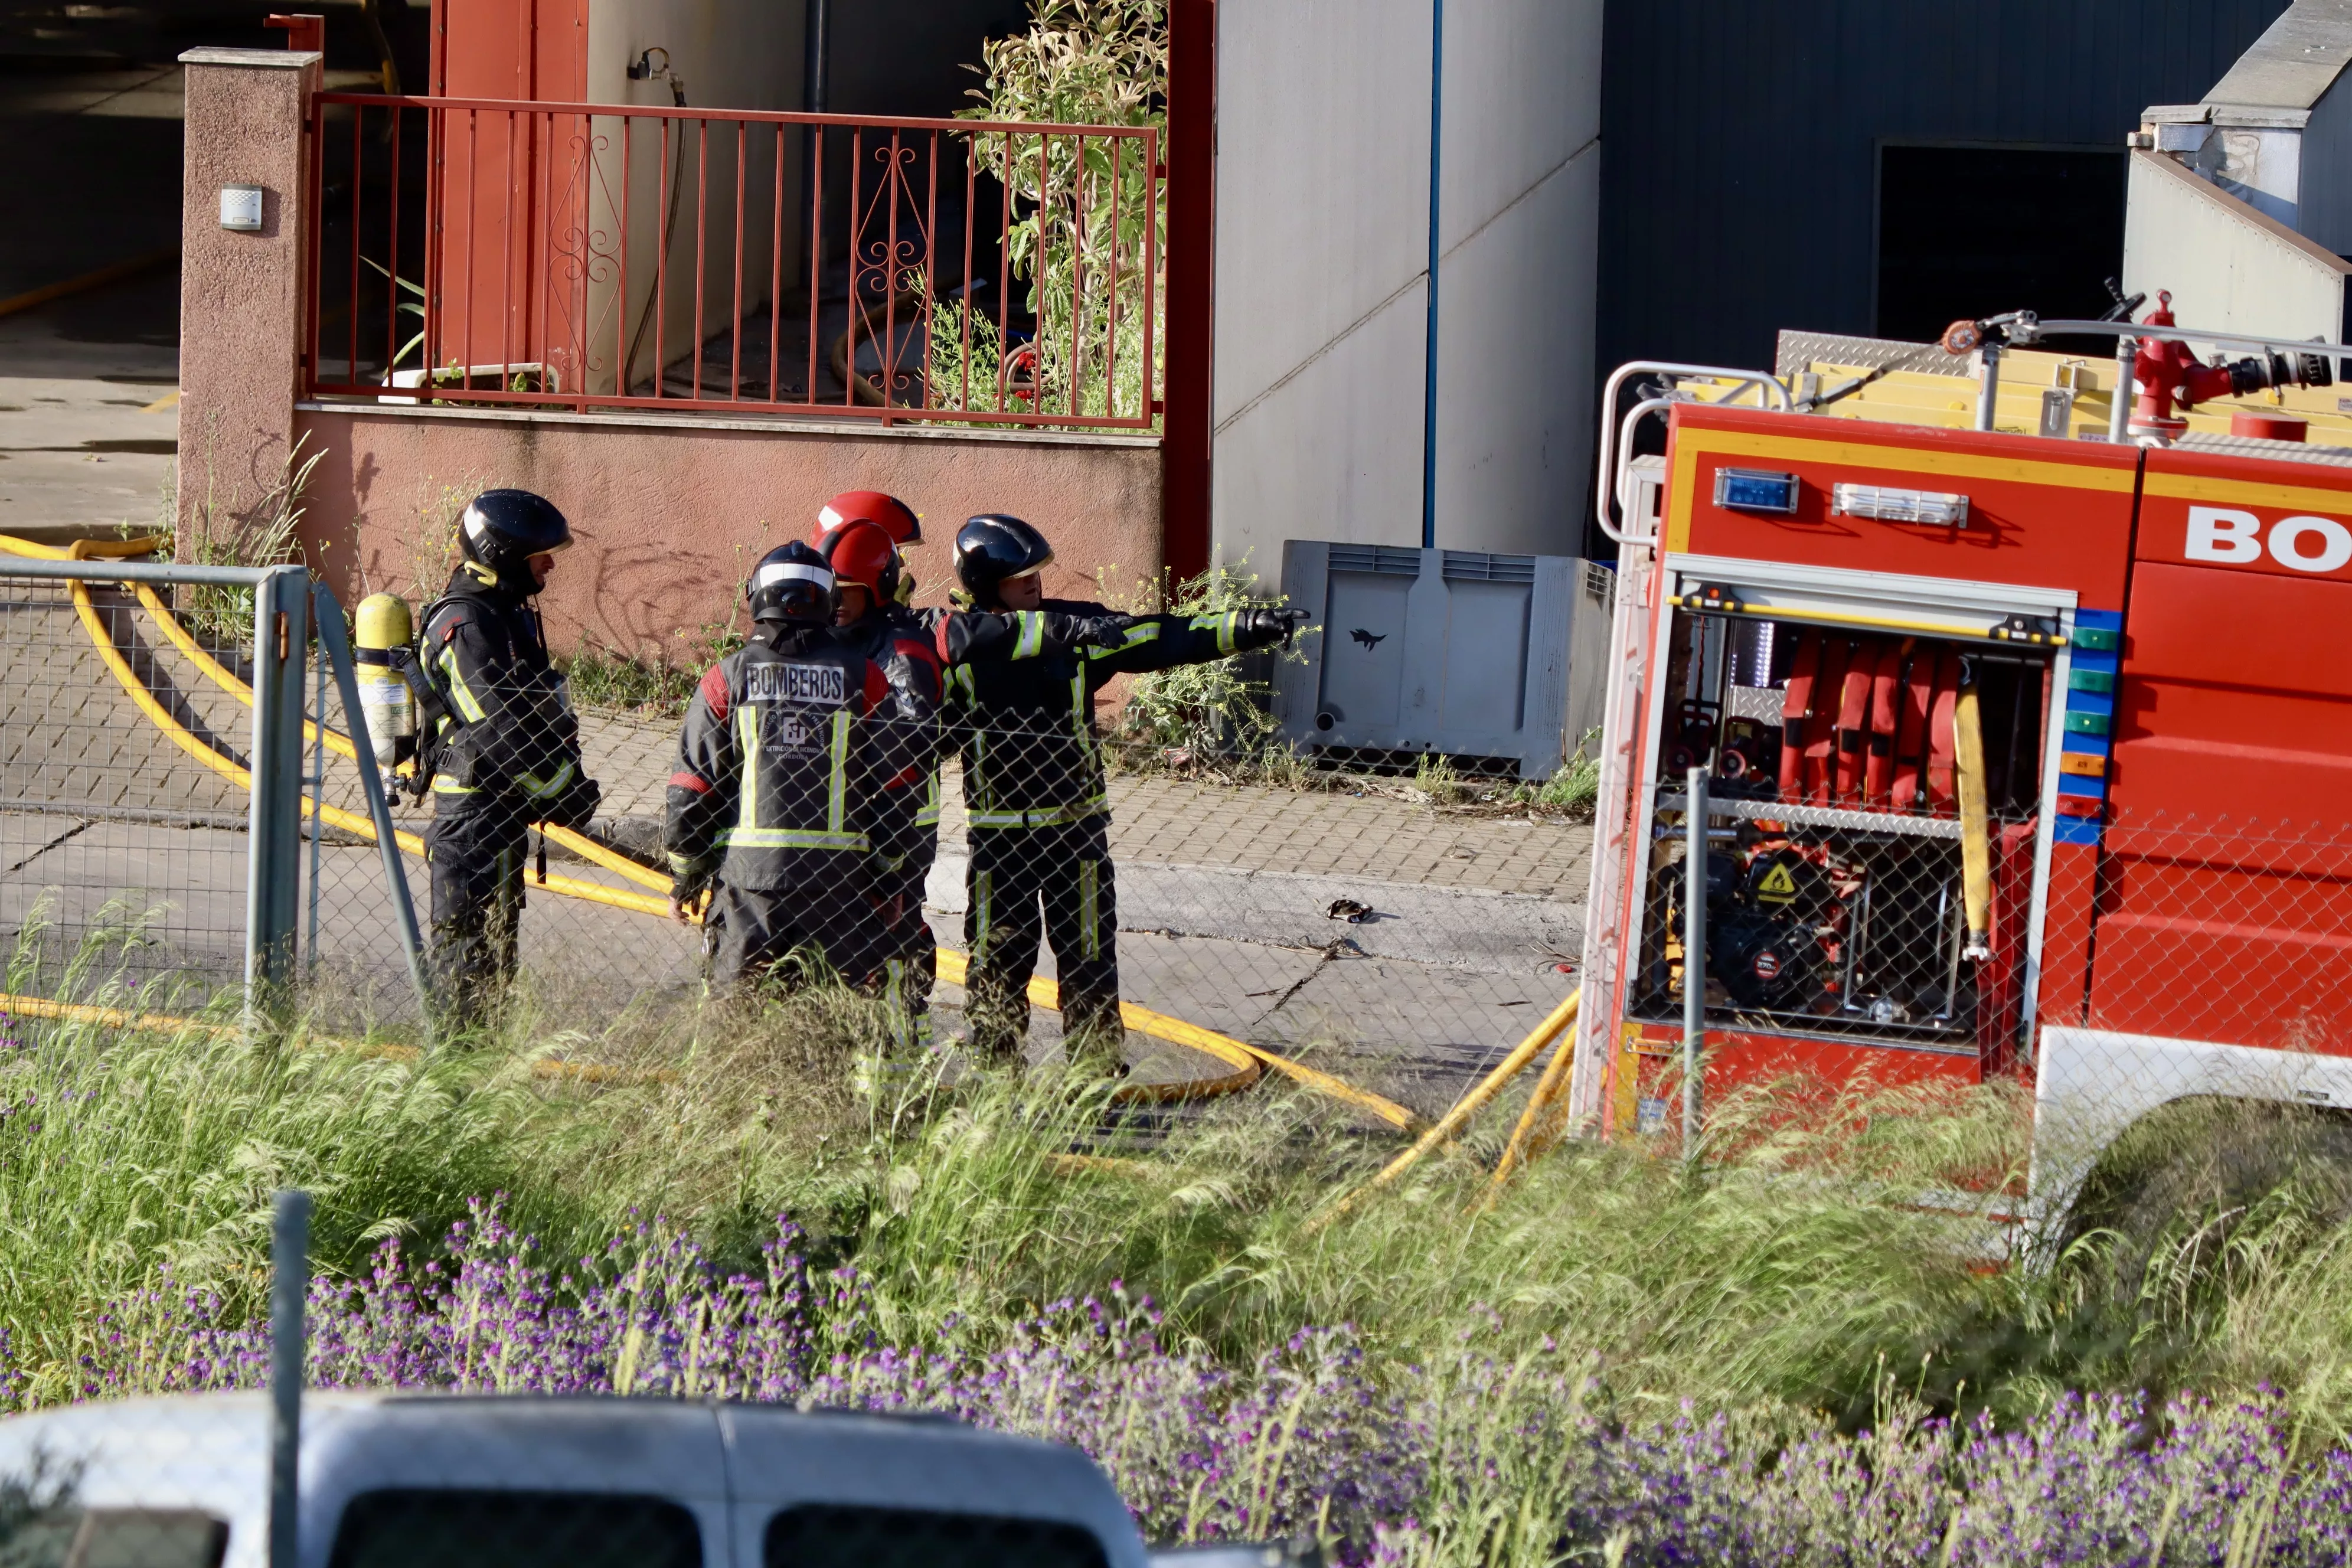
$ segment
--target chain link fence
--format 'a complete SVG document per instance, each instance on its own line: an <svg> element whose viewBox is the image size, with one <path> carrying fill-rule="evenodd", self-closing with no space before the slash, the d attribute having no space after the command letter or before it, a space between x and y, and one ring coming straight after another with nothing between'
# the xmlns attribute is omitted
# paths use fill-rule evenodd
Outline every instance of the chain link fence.
<svg viewBox="0 0 2352 1568"><path fill-rule="evenodd" d="M1002 724L950 703L912 742L892 707L833 731L832 709L769 702L745 765L804 794L770 800L792 819L747 823L731 797L716 826L729 844L778 829L862 846L848 854L811 848L767 903L787 946L814 946L851 984L910 1000L910 1033L950 1051L973 1032L971 985L995 989L985 1043L1041 1059L1064 1050L1069 987L1123 1055L1137 1096L1160 1099L1239 1089L1271 1070L1324 1087L1327 1073L1369 1089L1373 1115L1399 1127L1436 1112L1538 1026L1574 987L1589 829L1530 788L1457 781L1443 768L1386 776L1231 766L1207 754L1116 743L1117 688L1098 728L1027 716ZM360 764L352 710L320 639L285 654L301 729L272 766L294 807L282 826L285 891L257 926L253 909L254 590L77 563L75 579L15 577L0 644L9 674L4 906L17 956L12 994L82 1003L134 994L142 1009L184 1014L244 984L251 952L318 1030L423 1039L425 1021ZM680 752L676 711L572 710L560 676L465 697L519 721L514 746L475 763L447 756L419 800L413 761L383 774L396 856L416 910L425 976L446 996L470 984L547 1030L586 1029L704 1002L719 933L671 918L662 821ZM976 768L1045 788L1013 826L972 805ZM582 777L602 792L591 819L558 826L572 808ZM358 689L373 702L383 672L362 649Z"/></svg>
<svg viewBox="0 0 2352 1568"><path fill-rule="evenodd" d="M131 991L157 1007L199 1009L223 988L242 988L247 964L251 830L251 716L220 690L175 672L173 647L140 626L143 611L130 587L100 577L0 575L0 681L8 710L0 741L0 916L13 942L7 990L25 996L81 998ZM210 630L191 643L249 671L252 589L226 584L211 588Z"/></svg>

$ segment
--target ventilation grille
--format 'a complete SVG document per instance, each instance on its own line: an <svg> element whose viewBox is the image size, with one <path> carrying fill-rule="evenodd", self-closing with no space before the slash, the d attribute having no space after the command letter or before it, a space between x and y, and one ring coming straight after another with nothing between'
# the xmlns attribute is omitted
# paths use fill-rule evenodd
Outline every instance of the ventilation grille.
<svg viewBox="0 0 2352 1568"><path fill-rule="evenodd" d="M1581 563L1580 585L1582 593L1605 611L1613 611L1617 577L1616 572L1597 563L1587 561Z"/></svg>
<svg viewBox="0 0 2352 1568"><path fill-rule="evenodd" d="M1443 556L1443 576L1449 581L1480 581L1517 584L1532 584L1535 577L1535 557L1473 552L1445 551Z"/></svg>
<svg viewBox="0 0 2352 1568"><path fill-rule="evenodd" d="M1420 552L1415 549L1379 545L1335 544L1329 547L1328 569L1336 572L1351 572L1417 576L1420 570Z"/></svg>

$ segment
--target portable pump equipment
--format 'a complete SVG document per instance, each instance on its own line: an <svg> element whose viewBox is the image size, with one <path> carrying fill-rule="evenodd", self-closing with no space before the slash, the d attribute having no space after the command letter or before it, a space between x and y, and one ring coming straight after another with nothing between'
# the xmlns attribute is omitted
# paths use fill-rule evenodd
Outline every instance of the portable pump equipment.
<svg viewBox="0 0 2352 1568"><path fill-rule="evenodd" d="M2352 783L2352 664L2332 647L2352 608L2352 451L2228 439L2140 445L1887 423L1795 411L1788 386L1759 373L1634 363L1612 376L1603 406L1636 374L1670 387L1603 429L1602 527L1622 542L1572 1100L1612 1132L1654 1125L1683 1056L1685 988L1703 987L1707 1089L1795 1071L1888 1083L2020 1074L2035 1086L2035 1201L2064 1203L2101 1148L2165 1101L2210 1094L2352 1108L2352 837L2340 825ZM2107 330L2145 337L2149 384L2210 398L2236 367L2197 367L2166 314ZM1706 769L1704 973L1683 966L1690 768ZM2278 344L2257 362L2263 377L2324 385L2352 346ZM1664 464L1627 455L1633 427L1651 412L1667 416Z"/></svg>

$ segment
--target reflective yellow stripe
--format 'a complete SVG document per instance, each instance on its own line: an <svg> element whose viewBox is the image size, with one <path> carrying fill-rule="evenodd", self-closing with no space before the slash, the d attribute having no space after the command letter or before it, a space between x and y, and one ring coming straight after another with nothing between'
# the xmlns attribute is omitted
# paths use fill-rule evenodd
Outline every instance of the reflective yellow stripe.
<svg viewBox="0 0 2352 1568"><path fill-rule="evenodd" d="M865 852L870 847L866 835L852 833L833 833L817 830L741 828L722 831L718 843L728 848L793 848Z"/></svg>
<svg viewBox="0 0 2352 1568"><path fill-rule="evenodd" d="M1086 753L1090 763L1099 768L1100 763L1092 727L1091 701L1085 670L1083 667L1073 676L1073 735L1081 750Z"/></svg>
<svg viewBox="0 0 2352 1568"><path fill-rule="evenodd" d="M538 800L550 799L562 792L572 782L575 771L573 763L567 760L551 780L542 781L530 773L518 773L516 782L526 795Z"/></svg>
<svg viewBox="0 0 2352 1568"><path fill-rule="evenodd" d="M972 950L973 959L981 959L986 954L992 924L992 872L978 871L973 874L972 906L974 919Z"/></svg>
<svg viewBox="0 0 2352 1568"><path fill-rule="evenodd" d="M835 835L841 834L845 826L846 768L851 718L847 709L836 709L833 719L829 766L827 816L827 828Z"/></svg>
<svg viewBox="0 0 2352 1568"><path fill-rule="evenodd" d="M1214 631L1220 653L1231 653L1234 651L1234 639L1238 616L1237 611L1225 613L1195 615L1190 624L1192 630L1199 631Z"/></svg>
<svg viewBox="0 0 2352 1568"><path fill-rule="evenodd" d="M459 784L444 774L436 773L432 780L432 792L437 795L461 795L478 793L474 787Z"/></svg>
<svg viewBox="0 0 2352 1568"><path fill-rule="evenodd" d="M1098 959L1102 951L1098 925L1098 862L1091 859L1082 859L1079 864L1079 892L1082 952L1089 960Z"/></svg>
<svg viewBox="0 0 2352 1568"><path fill-rule="evenodd" d="M737 831L756 831L760 749L756 709L746 703L735 710L739 745L743 753L743 759Z"/></svg>
<svg viewBox="0 0 2352 1568"><path fill-rule="evenodd" d="M486 717L486 712L463 679L454 646L445 645L438 661L447 679L450 699L457 708L462 720L467 722L479 722Z"/></svg>
<svg viewBox="0 0 2352 1568"><path fill-rule="evenodd" d="M971 811L967 817L969 826L975 828L1020 828L1043 827L1080 821L1108 810L1108 798L1097 796L1089 800L1066 806L1022 811Z"/></svg>
<svg viewBox="0 0 2352 1568"><path fill-rule="evenodd" d="M1012 658L1033 658L1042 651L1045 629L1045 615L1041 612L1016 612L1017 634Z"/></svg>
<svg viewBox="0 0 2352 1568"><path fill-rule="evenodd" d="M929 774L924 803L919 809L914 821L918 826L936 826L940 820L942 808L941 781L939 772L935 769Z"/></svg>
<svg viewBox="0 0 2352 1568"><path fill-rule="evenodd" d="M970 763L963 782L967 806L975 810L986 810L992 797L985 773L987 732L982 729L971 731L971 747Z"/></svg>

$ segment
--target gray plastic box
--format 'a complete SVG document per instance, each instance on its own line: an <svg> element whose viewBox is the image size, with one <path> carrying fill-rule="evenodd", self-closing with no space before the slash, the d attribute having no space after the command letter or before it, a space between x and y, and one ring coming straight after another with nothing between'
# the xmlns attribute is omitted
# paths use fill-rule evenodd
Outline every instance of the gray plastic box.
<svg viewBox="0 0 2352 1568"><path fill-rule="evenodd" d="M1522 779L1548 779L1601 718L1615 574L1579 559L1294 540L1285 542L1282 588L1291 605L1309 612L1324 633L1302 641L1306 661L1282 660L1276 667L1274 712L1284 737L1298 747L1330 751L1424 752L1457 758L1515 762Z"/></svg>

